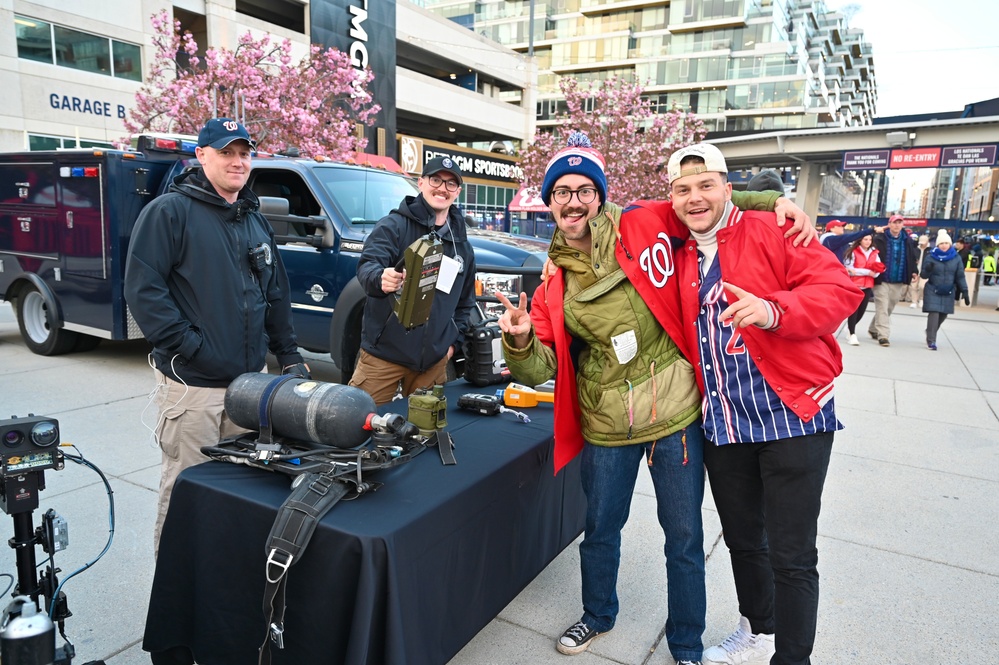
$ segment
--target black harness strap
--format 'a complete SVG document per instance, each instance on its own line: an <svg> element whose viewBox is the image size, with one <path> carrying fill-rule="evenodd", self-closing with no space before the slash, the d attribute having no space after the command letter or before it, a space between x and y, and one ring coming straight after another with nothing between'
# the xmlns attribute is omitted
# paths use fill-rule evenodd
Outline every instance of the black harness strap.
<svg viewBox="0 0 999 665"><path fill-rule="evenodd" d="M288 570L299 558L324 515L353 489L359 494L377 489L380 484L367 482L361 477L365 464L364 452L358 451L353 462L357 477L349 477L341 464L325 465L322 471L298 474L291 493L280 507L266 543L265 587L263 608L267 629L265 638L259 649L258 665L271 665L271 642L279 649L284 649L284 619L286 608L286 589ZM280 385L297 376L285 375L277 378L267 385L258 405L259 438L254 442L254 449L275 452L282 447L272 434L271 411L274 397ZM410 460L428 447L426 442L412 447L398 456L375 460L369 469L392 467ZM443 463L454 464L453 443L446 432L435 433L434 442L438 445ZM285 457L280 455L258 457L243 454L242 458L249 458L273 469L289 473L278 464L273 466L269 462ZM237 460L221 447L205 447L206 454L221 459ZM406 430L401 428L392 430L398 434ZM373 439L386 434L375 432ZM417 428L409 423L414 433ZM395 417L407 424L400 416Z"/></svg>
<svg viewBox="0 0 999 665"><path fill-rule="evenodd" d="M267 626L267 634L259 650L259 665L270 665L270 643L274 642L278 649L284 648L283 640L285 604L285 591L288 569L296 562L312 536L320 520L351 489L348 482L333 477L333 470L325 473L312 473L305 475L279 509L278 514L267 541L266 581L263 608Z"/></svg>
<svg viewBox="0 0 999 665"><path fill-rule="evenodd" d="M440 457L443 465L454 465L457 463L454 455L454 443L449 433L446 430L440 429L434 431L429 437L426 446L437 446L439 451Z"/></svg>

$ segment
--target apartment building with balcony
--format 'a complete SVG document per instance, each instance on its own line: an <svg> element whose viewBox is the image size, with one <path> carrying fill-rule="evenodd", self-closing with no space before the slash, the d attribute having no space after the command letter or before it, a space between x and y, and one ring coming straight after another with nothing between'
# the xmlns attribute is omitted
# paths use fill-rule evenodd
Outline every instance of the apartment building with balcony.
<svg viewBox="0 0 999 665"><path fill-rule="evenodd" d="M534 54L538 70L536 117L539 126L553 125L565 107L558 88L559 77L573 77L585 83L619 77L640 82L652 107L662 111L677 107L695 113L715 135L753 131L867 125L875 115L877 96L872 49L859 29L850 29L844 16L828 10L823 0L422 0L427 8L478 33L521 52Z"/></svg>

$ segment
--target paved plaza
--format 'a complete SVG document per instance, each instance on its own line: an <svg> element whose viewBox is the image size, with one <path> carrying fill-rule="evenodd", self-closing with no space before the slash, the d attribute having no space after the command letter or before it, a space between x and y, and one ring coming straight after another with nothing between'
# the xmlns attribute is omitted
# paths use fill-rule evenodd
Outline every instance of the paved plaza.
<svg viewBox="0 0 999 665"><path fill-rule="evenodd" d="M999 286L983 287L977 307L962 307L942 326L936 353L926 349L923 333L926 316L904 305L894 314L890 348L881 348L864 333L859 347L848 347L841 332L845 369L835 393L839 415L846 428L836 437L819 526L821 597L814 663L824 665L999 663L999 535L999 311L995 311ZM140 665L150 661L140 648L153 570L152 537L160 459L147 429L156 419L155 407L146 408L152 383L145 342L106 343L89 353L52 357L33 355L22 343L10 305L0 304L0 415L48 415L59 419L63 441L73 442L107 477L114 492L116 519L113 544L105 558L64 585L72 615L65 627L78 652L74 664L102 658L110 665ZM449 665L673 664L663 640L665 585L661 538L650 481L641 473L624 539L619 589L621 611L616 628L580 656L567 657L555 652L554 639L580 616L578 552L572 544L452 660ZM55 558L64 578L101 552L108 535L107 495L98 476L85 467L69 463L64 471L48 471L35 521L50 507L69 521L70 547ZM738 616L728 557L710 495L703 506L708 594L707 646L733 630ZM337 369L317 355L310 358L317 380L339 381ZM14 552L5 546L0 554L0 572L14 573ZM0 534L5 542L14 531L10 519L0 514Z"/></svg>

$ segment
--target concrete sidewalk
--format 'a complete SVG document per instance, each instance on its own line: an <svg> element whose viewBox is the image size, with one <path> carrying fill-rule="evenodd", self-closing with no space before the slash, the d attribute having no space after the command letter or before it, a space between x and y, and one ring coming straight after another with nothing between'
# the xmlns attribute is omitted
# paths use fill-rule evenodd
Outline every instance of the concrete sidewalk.
<svg viewBox="0 0 999 665"><path fill-rule="evenodd" d="M859 347L843 346L845 370L837 385L837 409L846 429L837 435L819 525L821 600L814 662L829 665L881 663L999 663L999 635L994 618L999 610L999 337L998 286L982 287L978 307L961 307L942 327L936 353L926 349L923 334L925 316L904 304L893 317L892 347L882 348L864 334ZM103 344L93 352L50 358L30 354L21 340L9 305L0 305L0 415L42 414L60 419L63 441L72 441L106 474L114 491L117 523L112 548L102 560L64 585L73 615L65 627L78 652L75 663L104 658L111 665L137 665L150 662L140 647L152 575L151 527L154 518L159 456L139 418L152 425L156 409L144 410L151 381L144 342ZM673 664L663 639L665 584L661 540L651 485L642 473L625 534L619 586L621 609L616 630L596 641L589 651L570 659L554 651L554 639L581 614L577 547L572 544L452 661L450 665ZM101 480L85 467L69 464L64 471L46 473L47 486L34 522L51 506L69 522L70 548L56 556L63 580L100 552L108 536L107 498ZM709 495L704 506L708 593L707 646L720 640L734 628L738 615L727 552ZM317 355L310 360L319 380L340 380L335 368ZM1 548L0 573L14 573L14 550ZM0 534L5 541L14 531L9 519L0 514Z"/></svg>

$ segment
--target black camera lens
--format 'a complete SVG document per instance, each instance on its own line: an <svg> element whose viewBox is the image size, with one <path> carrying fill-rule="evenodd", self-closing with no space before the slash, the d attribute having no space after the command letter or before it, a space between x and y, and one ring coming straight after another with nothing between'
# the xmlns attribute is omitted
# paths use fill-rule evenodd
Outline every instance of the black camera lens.
<svg viewBox="0 0 999 665"><path fill-rule="evenodd" d="M10 430L4 433L4 444L9 447L17 447L23 440L24 436L22 432L18 430Z"/></svg>
<svg viewBox="0 0 999 665"><path fill-rule="evenodd" d="M50 446L58 441L58 429L54 422L40 422L35 424L31 431L31 440L40 447Z"/></svg>

